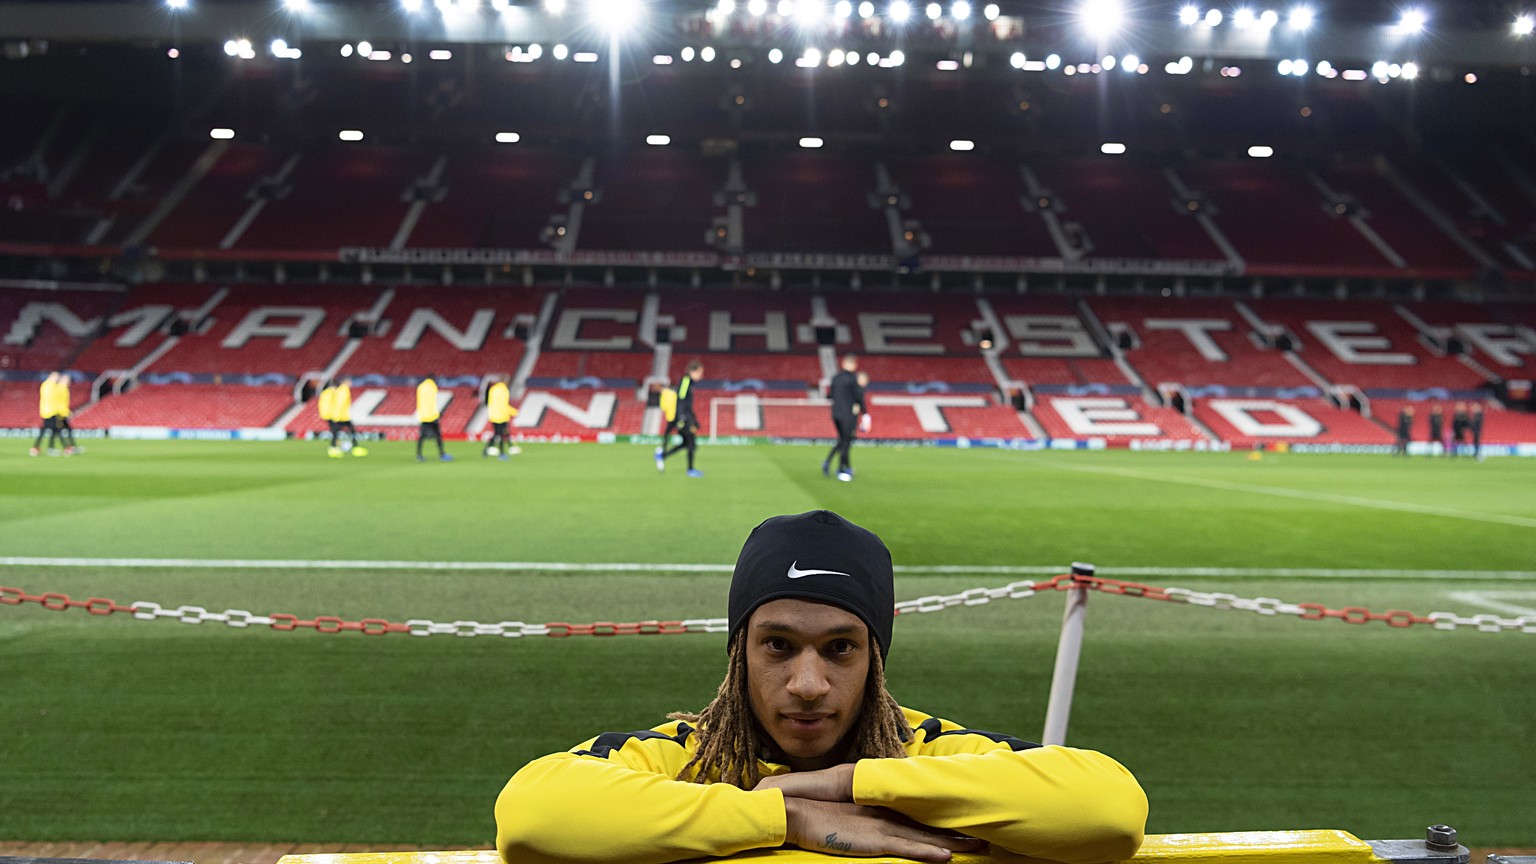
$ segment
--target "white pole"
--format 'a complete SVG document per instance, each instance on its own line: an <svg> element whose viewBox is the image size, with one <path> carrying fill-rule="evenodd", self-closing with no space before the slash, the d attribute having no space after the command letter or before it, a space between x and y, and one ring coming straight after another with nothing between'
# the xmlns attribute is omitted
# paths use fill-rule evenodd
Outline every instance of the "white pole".
<svg viewBox="0 0 1536 864"><path fill-rule="evenodd" d="M723 399L717 398L711 400L710 407L710 431L709 440L712 444L716 442L717 438L717 427L718 407L722 401L731 401L734 405L734 399Z"/></svg>
<svg viewBox="0 0 1536 864"><path fill-rule="evenodd" d="M1075 583L1068 591L1047 709L1047 713L1041 743L1047 745L1063 745L1065 741L1083 638L1089 589L1081 583ZM1092 564L1073 563L1072 576L1093 576L1095 569Z"/></svg>

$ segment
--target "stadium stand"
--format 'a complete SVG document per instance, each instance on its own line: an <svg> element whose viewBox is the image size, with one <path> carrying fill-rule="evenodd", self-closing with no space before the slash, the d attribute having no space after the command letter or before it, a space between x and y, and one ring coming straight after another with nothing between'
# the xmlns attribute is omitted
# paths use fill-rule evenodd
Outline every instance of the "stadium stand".
<svg viewBox="0 0 1536 864"><path fill-rule="evenodd" d="M368 332L344 364L339 375L376 375L418 378L430 372L448 376L514 374L524 354L526 336L518 338L517 321L532 322L546 293L544 289L472 286L447 288L441 287L397 286L377 322L359 321Z"/></svg>
<svg viewBox="0 0 1536 864"><path fill-rule="evenodd" d="M292 389L285 387L211 384L142 384L124 393L105 399L81 413L76 425L86 428L104 428L116 426L233 429L267 427L293 402Z"/></svg>
<svg viewBox="0 0 1536 864"><path fill-rule="evenodd" d="M1315 387L1315 383L1285 359L1283 353L1272 347L1261 347L1253 328L1229 299L1175 299L1156 297L1094 298L1088 301L1098 318L1114 333L1124 329L1135 337L1135 346L1125 352L1126 358L1150 387L1170 383L1194 387L1210 385L1232 388L1280 388Z"/></svg>
<svg viewBox="0 0 1536 864"><path fill-rule="evenodd" d="M1385 427L1355 412L1334 406L1323 400L1255 399L1234 399L1214 398L1194 400L1194 416L1221 439L1234 447L1249 448L1257 444L1304 443L1358 445L1387 445L1394 437Z"/></svg>

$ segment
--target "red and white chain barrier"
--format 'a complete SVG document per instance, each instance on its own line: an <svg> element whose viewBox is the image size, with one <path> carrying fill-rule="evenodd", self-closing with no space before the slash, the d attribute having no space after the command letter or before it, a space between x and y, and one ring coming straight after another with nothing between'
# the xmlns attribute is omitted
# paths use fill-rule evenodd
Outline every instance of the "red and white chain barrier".
<svg viewBox="0 0 1536 864"><path fill-rule="evenodd" d="M154 602L138 601L124 605L100 596L78 601L63 593L29 594L21 588L0 586L0 605L18 606L30 602L56 612L79 608L96 617L122 613L144 621L167 619L189 624L218 623L237 628L264 627L280 631L307 629L323 633L359 632L367 636L406 633L415 636L451 635L456 636L544 637L650 635L727 632L726 618L576 623L561 622L529 623L518 621L483 622L459 620L445 622L417 619L395 622L379 618L351 620L326 615L307 620L291 614L260 615L243 610L208 611L205 607L186 605L168 608ZM1291 603L1272 598L1244 598L1229 594L1149 585L1084 574L1065 574L1040 582L1018 581L994 588L973 588L955 594L926 596L896 603L896 615L937 612L961 606L978 606L1001 600L1030 598L1040 593L1080 587L1099 592L1212 608L1253 612L1265 616L1290 615L1306 620L1337 619L1354 625L1379 621L1397 629L1427 624L1438 630L1472 628L1482 632L1518 632L1536 635L1536 614L1509 618L1491 614L1465 616L1442 611L1423 616L1403 609L1378 612L1355 606L1333 609L1317 603Z"/></svg>

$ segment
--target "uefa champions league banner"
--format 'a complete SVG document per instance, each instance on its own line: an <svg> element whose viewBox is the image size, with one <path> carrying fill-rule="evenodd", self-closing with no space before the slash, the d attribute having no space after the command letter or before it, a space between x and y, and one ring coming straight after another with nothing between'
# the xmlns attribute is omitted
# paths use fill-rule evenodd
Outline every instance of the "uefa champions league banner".
<svg viewBox="0 0 1536 864"><path fill-rule="evenodd" d="M287 439L287 433L282 429L257 428L221 429L186 429L151 426L111 426L107 431L109 437L122 440L197 440L220 441L282 441Z"/></svg>

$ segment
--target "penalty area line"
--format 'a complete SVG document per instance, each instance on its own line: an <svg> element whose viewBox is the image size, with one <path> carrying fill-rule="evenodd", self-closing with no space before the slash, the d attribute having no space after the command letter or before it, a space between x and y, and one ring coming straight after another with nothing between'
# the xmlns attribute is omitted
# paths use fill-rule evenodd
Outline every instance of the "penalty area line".
<svg viewBox="0 0 1536 864"><path fill-rule="evenodd" d="M647 562L512 562L289 559L114 558L0 556L0 567L102 568L107 569L304 570L625 573L690 573L729 574L734 566L726 564ZM1185 577L1419 580L1536 581L1536 571L1492 570L1321 568L1163 567L1105 566L1096 568L1099 575L1118 577ZM1065 573L1070 569L1062 565L915 565L894 567L896 573L914 575L962 575L1047 576Z"/></svg>

